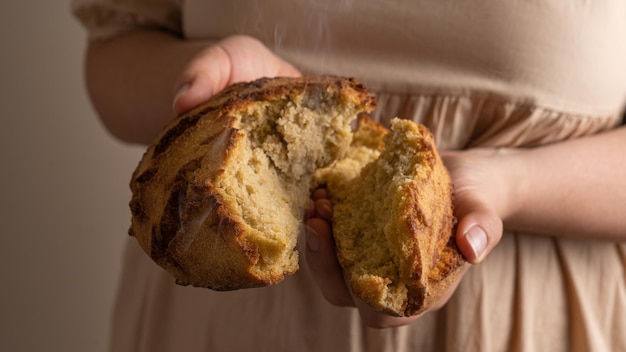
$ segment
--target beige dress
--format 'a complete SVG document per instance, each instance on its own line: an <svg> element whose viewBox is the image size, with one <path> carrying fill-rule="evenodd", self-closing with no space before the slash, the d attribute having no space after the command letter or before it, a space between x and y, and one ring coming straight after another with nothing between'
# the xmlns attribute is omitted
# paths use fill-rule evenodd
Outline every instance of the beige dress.
<svg viewBox="0 0 626 352"><path fill-rule="evenodd" d="M441 149L459 149L473 147L532 147L596 133L618 126L626 100L626 2L617 0L585 2L555 0L537 1L420 1L398 0L219 1L181 0L81 0L73 2L74 10L96 41L139 27L151 27L176 32L188 39L217 39L236 33L252 34L306 73L325 73L356 76L377 94L379 105L374 117L385 124L394 115L423 123L431 128ZM274 287L227 292L178 286L129 239L114 319L112 351L575 351L626 351L626 244L572 240L506 231L501 242L482 264L472 267L447 305L407 326L379 331L362 326L355 309L335 307L326 302L312 281L305 263L297 274Z"/></svg>

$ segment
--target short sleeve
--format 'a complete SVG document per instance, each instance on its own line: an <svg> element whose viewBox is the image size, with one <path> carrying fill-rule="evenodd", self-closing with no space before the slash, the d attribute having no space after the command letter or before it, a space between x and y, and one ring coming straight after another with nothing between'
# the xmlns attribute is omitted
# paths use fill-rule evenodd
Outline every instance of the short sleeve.
<svg viewBox="0 0 626 352"><path fill-rule="evenodd" d="M182 36L182 12L181 8L183 0L72 0L71 7L73 13L86 29L91 40L102 40L111 38L132 30L142 28L149 28L165 30Z"/></svg>

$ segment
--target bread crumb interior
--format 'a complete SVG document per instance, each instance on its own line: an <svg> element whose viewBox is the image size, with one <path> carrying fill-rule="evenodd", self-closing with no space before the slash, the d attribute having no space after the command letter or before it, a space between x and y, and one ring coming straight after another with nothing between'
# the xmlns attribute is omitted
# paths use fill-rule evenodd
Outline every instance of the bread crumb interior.
<svg viewBox="0 0 626 352"><path fill-rule="evenodd" d="M391 132L384 137L385 147L379 157L362 167L358 176L347 180L343 177L356 172L337 172L333 175L340 179L328 180L334 187L334 234L337 244L344 256L344 264L350 268L351 281L356 282L355 290L360 290L359 286L370 290L378 286L377 291L367 293L380 303L379 308L390 307L400 311L406 294L405 278L401 278L401 268L406 266L407 253L412 249L406 247L406 243L413 243L412 239L403 237L407 233L396 220L402 219L407 200L405 188L421 173L421 154L419 148L419 136L409 128L406 121L393 119ZM357 163L349 167L360 167Z"/></svg>
<svg viewBox="0 0 626 352"><path fill-rule="evenodd" d="M352 139L351 123L356 117L356 107L353 103L339 101L337 91L322 91L315 94L294 95L285 100L261 102L254 104L240 116L240 131L246 135L241 149L232 166L225 168L225 172L231 174L223 176L221 187L225 188L225 193L233 197L243 221L256 231L250 231L248 241L257 245L260 255L257 267L260 271L288 271L297 268L298 255L295 249L305 207L308 206L310 179L315 170L327 166L344 155Z"/></svg>

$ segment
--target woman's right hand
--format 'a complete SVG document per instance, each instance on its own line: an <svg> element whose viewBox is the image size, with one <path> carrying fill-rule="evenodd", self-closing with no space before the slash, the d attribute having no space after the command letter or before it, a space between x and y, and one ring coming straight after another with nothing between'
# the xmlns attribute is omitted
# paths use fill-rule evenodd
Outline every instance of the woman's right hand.
<svg viewBox="0 0 626 352"><path fill-rule="evenodd" d="M232 83L252 80L263 77L286 76L300 76L298 70L278 57L258 40L242 35L227 37L219 41L185 40L168 32L156 30L137 30L106 40L94 40L89 42L86 59L86 80L91 101L103 123L112 135L125 142L150 145L172 118L172 100L174 96L174 112L178 115L184 113L201 104Z"/></svg>
<svg viewBox="0 0 626 352"><path fill-rule="evenodd" d="M264 77L291 76L300 76L300 72L293 66L277 56L259 41L252 37L241 35L236 35L224 39L204 49L191 59L177 80L173 107L176 114L180 115L203 103L215 94L234 83L253 80Z"/></svg>

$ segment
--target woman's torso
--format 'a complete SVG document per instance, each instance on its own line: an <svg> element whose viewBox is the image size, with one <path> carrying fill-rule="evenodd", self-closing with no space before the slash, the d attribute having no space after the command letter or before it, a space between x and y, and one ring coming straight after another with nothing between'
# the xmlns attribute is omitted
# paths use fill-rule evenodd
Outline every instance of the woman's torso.
<svg viewBox="0 0 626 352"><path fill-rule="evenodd" d="M379 107L374 116L383 123L396 115L428 124L443 149L489 146L529 147L595 133L615 126L620 118L626 96L626 2L536 1L341 1L321 0L299 1L215 1L187 0L183 9L184 34L189 38L217 38L240 33L255 36L307 73L348 75L359 78L378 95ZM564 240L508 232L484 263L471 268L447 306L401 329L373 330L362 326L354 309L333 307L324 300L305 268L279 285L269 288L222 293L178 286L131 242L117 307L114 340L119 350L226 350L379 351L448 350L453 351L618 350L626 347L622 332L626 326L625 245Z"/></svg>

